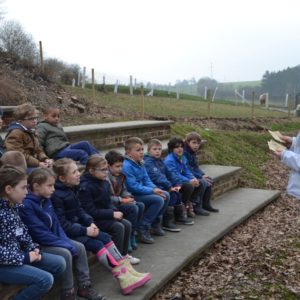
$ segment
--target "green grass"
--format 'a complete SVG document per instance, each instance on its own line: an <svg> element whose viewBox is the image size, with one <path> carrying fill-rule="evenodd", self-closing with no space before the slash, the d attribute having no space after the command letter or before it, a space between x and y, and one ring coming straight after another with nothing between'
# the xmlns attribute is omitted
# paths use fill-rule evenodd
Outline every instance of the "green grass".
<svg viewBox="0 0 300 300"><path fill-rule="evenodd" d="M164 117L168 118L173 117L208 117L208 102L200 100L198 96L198 101L194 101L196 96L187 96L188 99L183 98L179 100L163 97L144 97L144 104L145 114L158 117ZM140 112L142 116L143 100L142 96L131 96L124 94L120 94L116 95L112 93L105 94L100 92L95 92L95 101L101 105L109 106L113 108L117 108L129 112ZM215 102L211 104L210 117L232 117L251 118L251 108L248 106L230 103L220 103ZM254 117L286 117L286 114L281 112L260 109L257 105L254 110ZM74 88L65 87L72 93L88 98L93 98L92 90L88 89Z"/></svg>
<svg viewBox="0 0 300 300"><path fill-rule="evenodd" d="M203 161L203 163L238 166L243 167L243 177L247 180L253 183L254 186L261 187L265 186L265 178L260 168L270 157L270 156L267 146L267 142L270 138L269 134L245 131L238 132L236 131L226 131L204 130L198 127L192 126L188 124L177 123L171 126L173 133L184 137L186 133L193 131L197 131L203 138L208 140L208 142L205 146L205 152L209 153L211 158L209 161Z"/></svg>

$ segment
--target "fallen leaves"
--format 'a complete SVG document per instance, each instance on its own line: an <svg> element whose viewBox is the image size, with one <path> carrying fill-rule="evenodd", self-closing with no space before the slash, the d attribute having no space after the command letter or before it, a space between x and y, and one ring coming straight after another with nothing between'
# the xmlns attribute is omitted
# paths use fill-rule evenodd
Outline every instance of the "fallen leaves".
<svg viewBox="0 0 300 300"><path fill-rule="evenodd" d="M182 300L215 299L300 299L300 203L291 197L287 197L284 192L287 182L289 171L276 161L271 161L262 168L268 179L267 188L282 190L282 194L280 198L252 217L218 242L213 245L202 258L194 262L179 273L177 277L152 299L155 300L169 300L178 298Z"/></svg>

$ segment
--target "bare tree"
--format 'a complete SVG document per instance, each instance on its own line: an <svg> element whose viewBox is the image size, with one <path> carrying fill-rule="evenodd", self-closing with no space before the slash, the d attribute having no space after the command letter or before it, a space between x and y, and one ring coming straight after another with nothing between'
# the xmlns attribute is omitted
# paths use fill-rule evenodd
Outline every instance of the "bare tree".
<svg viewBox="0 0 300 300"><path fill-rule="evenodd" d="M1 21L4 17L5 13L6 13L4 8L3 7L4 0L0 0L0 19Z"/></svg>
<svg viewBox="0 0 300 300"><path fill-rule="evenodd" d="M37 58L38 51L37 46L34 41L31 35L25 33L22 27L18 22L14 21L4 21L0 29L0 46L5 52L13 57L28 61L28 62L33 63Z"/></svg>

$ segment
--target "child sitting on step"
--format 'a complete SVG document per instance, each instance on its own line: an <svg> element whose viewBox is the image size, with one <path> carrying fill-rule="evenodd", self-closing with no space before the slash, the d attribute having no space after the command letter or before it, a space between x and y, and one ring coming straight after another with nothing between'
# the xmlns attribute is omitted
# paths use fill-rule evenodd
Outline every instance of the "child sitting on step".
<svg viewBox="0 0 300 300"><path fill-rule="evenodd" d="M187 218L181 198L181 182L179 178L167 168L162 158L162 146L161 142L157 139L151 139L148 144L148 153L144 157L146 170L152 182L158 187L169 192L170 194L170 199L169 204L163 218L163 229L173 232L177 232L181 230L173 223L174 215L175 213L175 221L181 223L185 225L193 225L194 221Z"/></svg>
<svg viewBox="0 0 300 300"><path fill-rule="evenodd" d="M182 202L186 205L187 211L187 215L190 217L194 217L196 212L197 215L208 215L208 213L201 210L193 210L197 203L193 203L194 200L199 198L200 191L199 182L189 169L187 165L187 158L183 155L183 151L184 141L180 138L174 137L169 140L168 145L168 154L164 161L167 167L179 180L178 184L182 185L180 190L182 198Z"/></svg>
<svg viewBox="0 0 300 300"><path fill-rule="evenodd" d="M27 192L27 176L24 169L7 165L0 168L0 262L0 282L11 284L16 284L25 286L12 298L17 300L26 299L30 299L35 300L39 299L50 290L53 284L53 276L56 277L60 275L64 272L66 265L64 259L60 256L44 252L42 253L39 245L33 242L26 227L19 217L18 211Z"/></svg>
<svg viewBox="0 0 300 300"><path fill-rule="evenodd" d="M192 132L187 134L185 138L184 149L184 155L187 159L187 164L192 173L197 179L199 183L200 187L200 191L199 200L201 201L195 201L195 209L203 209L210 212L218 212L219 210L212 207L211 202L211 191L213 182L212 178L207 175L201 170L197 161L197 151L199 150L201 143L201 136L196 132Z"/></svg>
<svg viewBox="0 0 300 300"><path fill-rule="evenodd" d="M73 269L73 265L77 276L78 284L77 295L86 299L95 300L105 300L105 298L96 292L91 286L88 263L85 248L81 241L74 236L69 239L62 228L53 208L50 198L54 191L55 175L51 169L39 168L35 168L29 176L28 180L30 191L26 196L24 200L24 207L19 211L22 219L29 229L29 231L35 241L39 243L44 251L62 256L66 263L66 268L61 279L61 300L76 299L74 288Z"/></svg>
<svg viewBox="0 0 300 300"><path fill-rule="evenodd" d="M86 250L90 251L96 255L99 262L112 271L113 276L118 280L121 290L123 294L129 294L135 289L142 286L151 279L151 273L139 273L134 270L128 258L122 256L108 234L100 231L93 218L89 215L81 208L78 193L80 181L80 173L76 164L73 160L66 158L55 161L53 168L57 176L57 181L55 185L55 191L51 198L54 208L62 226L68 236L84 244Z"/></svg>
<svg viewBox="0 0 300 300"><path fill-rule="evenodd" d="M143 161L144 153L143 141L137 137L133 137L125 140L125 150L126 154L123 166L123 172L126 177L125 183L128 190L134 197L136 201L144 203L145 207L145 211L142 219L138 227L139 240L144 243L150 244L154 243L154 239L151 236L150 229L154 235L163 236L164 232L161 227L162 217L168 205L170 196L169 193L159 188L153 184L148 175Z"/></svg>
<svg viewBox="0 0 300 300"><path fill-rule="evenodd" d="M112 235L112 238L116 245L122 255L127 255L128 251L129 242L132 230L132 226L129 220L125 219L123 215L123 212L114 207L111 200L111 190L109 181L107 180L108 174L108 167L107 162L104 157L98 154L95 154L90 157L86 165L86 169L81 178L79 197L83 207L94 219L98 227ZM130 256L131 262L133 264L139 264L140 259ZM136 212L135 208L132 209Z"/></svg>
<svg viewBox="0 0 300 300"><path fill-rule="evenodd" d="M49 106L51 107L44 109L44 120L38 123L37 128L41 145L48 156L54 159L64 158L65 157L73 159L74 161L78 161L82 164L85 165L90 155L99 153L90 143L86 141L82 141L77 143L70 143L65 132L60 124L60 112L58 108Z"/></svg>
<svg viewBox="0 0 300 300"><path fill-rule="evenodd" d="M117 210L122 212L125 219L127 219L131 222L132 226L132 230L129 242L128 252L137 249L137 243L135 237L137 230L138 225L142 218L145 205L141 202L136 202L134 198L128 191L125 185L125 181L126 177L122 172L122 170L124 159L123 155L117 151L111 150L105 155L108 165L109 170L108 177L111 187L111 199L112 203L116 208Z"/></svg>
<svg viewBox="0 0 300 300"><path fill-rule="evenodd" d="M43 167L47 168L52 166L53 161L46 155L40 145L38 137L35 131L35 128L37 124L38 116L38 112L31 103L25 103L16 107L15 114L14 112L16 121L9 125L8 132L5 138L4 145L5 151L15 150L23 153L27 164L27 168Z"/></svg>

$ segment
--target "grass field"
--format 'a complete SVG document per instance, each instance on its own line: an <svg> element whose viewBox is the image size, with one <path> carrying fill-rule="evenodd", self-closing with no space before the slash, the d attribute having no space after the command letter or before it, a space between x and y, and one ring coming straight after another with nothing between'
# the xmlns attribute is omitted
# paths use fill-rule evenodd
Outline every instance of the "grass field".
<svg viewBox="0 0 300 300"><path fill-rule="evenodd" d="M142 113L144 107L145 114L160 117L209 117L208 102L200 99L199 97L195 99L187 99L183 98L179 100L172 98L172 99L165 97L142 97L137 95L131 96L124 94L117 94L110 93L106 94L99 92L95 92L95 101L100 104L117 108L127 111L133 111ZM251 118L251 107L247 105L231 103L226 103L223 101L211 103L210 117L232 117ZM262 109L260 106L254 106L254 117L283 117L287 115L285 113ZM65 87L70 91L79 95L90 98L93 98L92 90L88 89L75 88Z"/></svg>

